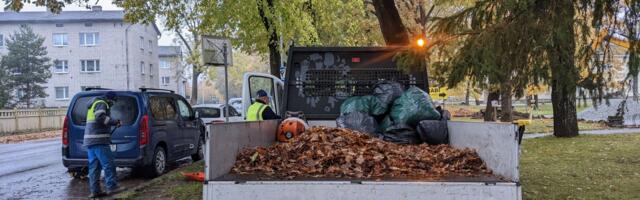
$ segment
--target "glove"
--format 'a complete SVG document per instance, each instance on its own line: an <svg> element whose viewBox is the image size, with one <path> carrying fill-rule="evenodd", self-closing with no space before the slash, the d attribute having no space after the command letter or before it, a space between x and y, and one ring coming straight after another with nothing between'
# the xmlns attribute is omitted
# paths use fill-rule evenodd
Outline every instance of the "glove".
<svg viewBox="0 0 640 200"><path fill-rule="evenodd" d="M121 120L117 120L116 123L116 127L120 127L122 125Z"/></svg>

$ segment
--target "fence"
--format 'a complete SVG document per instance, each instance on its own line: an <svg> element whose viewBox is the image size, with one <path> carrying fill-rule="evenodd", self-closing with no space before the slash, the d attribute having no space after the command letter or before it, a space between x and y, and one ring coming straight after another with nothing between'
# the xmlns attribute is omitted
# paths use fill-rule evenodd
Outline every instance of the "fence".
<svg viewBox="0 0 640 200"><path fill-rule="evenodd" d="M30 131L38 131L52 129L61 129L66 112L66 108L61 108L59 109L24 109L4 110L0 110L0 134Z"/></svg>

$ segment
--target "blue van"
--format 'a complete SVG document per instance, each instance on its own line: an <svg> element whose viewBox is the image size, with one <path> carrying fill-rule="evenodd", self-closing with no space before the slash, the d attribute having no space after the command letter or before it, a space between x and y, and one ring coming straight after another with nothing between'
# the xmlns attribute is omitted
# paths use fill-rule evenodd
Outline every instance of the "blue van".
<svg viewBox="0 0 640 200"><path fill-rule="evenodd" d="M108 91L114 91L117 95L117 100L111 108L111 119L120 119L123 125L113 131L111 149L114 153L116 167L130 167L134 169L134 173L142 173L146 176L151 177L158 176L165 172L167 165L178 160L191 156L194 161L204 158L204 126L201 120L197 118L189 103L181 96L173 93L173 91L147 88L140 88L140 91L121 91L90 88L85 91L79 93L74 96L64 119L62 138L63 165L68 168L70 174L76 178L86 176L88 163L86 147L82 146L87 112L93 98L102 96Z"/></svg>

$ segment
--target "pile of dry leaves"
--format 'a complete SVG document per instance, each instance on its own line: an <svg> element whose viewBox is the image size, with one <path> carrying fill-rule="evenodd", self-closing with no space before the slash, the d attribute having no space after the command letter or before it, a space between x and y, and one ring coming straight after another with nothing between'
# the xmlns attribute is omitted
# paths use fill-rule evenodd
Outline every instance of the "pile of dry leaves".
<svg viewBox="0 0 640 200"><path fill-rule="evenodd" d="M440 177L452 175L465 176L475 176L492 174L473 149L456 149L447 145L430 146L426 144L416 145L400 145L380 140L348 129L338 128L314 127L289 143L280 143L266 148L262 147L244 149L238 156L232 172L239 174L263 174L267 176L290 179L298 177L340 177L363 178L392 177Z"/></svg>

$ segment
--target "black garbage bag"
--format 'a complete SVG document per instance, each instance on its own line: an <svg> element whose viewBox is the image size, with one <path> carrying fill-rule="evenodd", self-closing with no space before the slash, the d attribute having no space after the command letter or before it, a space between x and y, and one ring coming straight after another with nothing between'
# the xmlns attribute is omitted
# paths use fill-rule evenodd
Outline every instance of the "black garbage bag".
<svg viewBox="0 0 640 200"><path fill-rule="evenodd" d="M448 144L449 140L447 122L446 120L422 120L416 128L419 136L422 141L428 144L433 145L444 144Z"/></svg>
<svg viewBox="0 0 640 200"><path fill-rule="evenodd" d="M341 114L344 114L354 112L361 112L366 113L370 115L381 115L385 114L387 110L387 106L381 103L378 99L370 95L365 96L357 96L351 97L346 100L342 103L340 108Z"/></svg>
<svg viewBox="0 0 640 200"><path fill-rule="evenodd" d="M420 121L425 120L438 120L441 118L440 114L434 107L429 94L416 87L411 87L405 91L402 96L395 100L392 107L389 115L395 124L406 124L414 128Z"/></svg>
<svg viewBox="0 0 640 200"><path fill-rule="evenodd" d="M402 124L397 124L399 125L394 125L386 129L386 130L382 135L382 139L386 141L395 143L400 144L419 144L423 142L421 140L414 129L406 125Z"/></svg>
<svg viewBox="0 0 640 200"><path fill-rule="evenodd" d="M374 117L371 116L366 113L362 112L350 112L342 115L336 119L337 126L342 128L346 128L354 130L376 136L376 129L379 127Z"/></svg>
<svg viewBox="0 0 640 200"><path fill-rule="evenodd" d="M404 86L401 84L397 82L391 81L383 81L379 82L374 85L373 94L383 105L387 106L391 106L392 103L403 94L404 90Z"/></svg>

